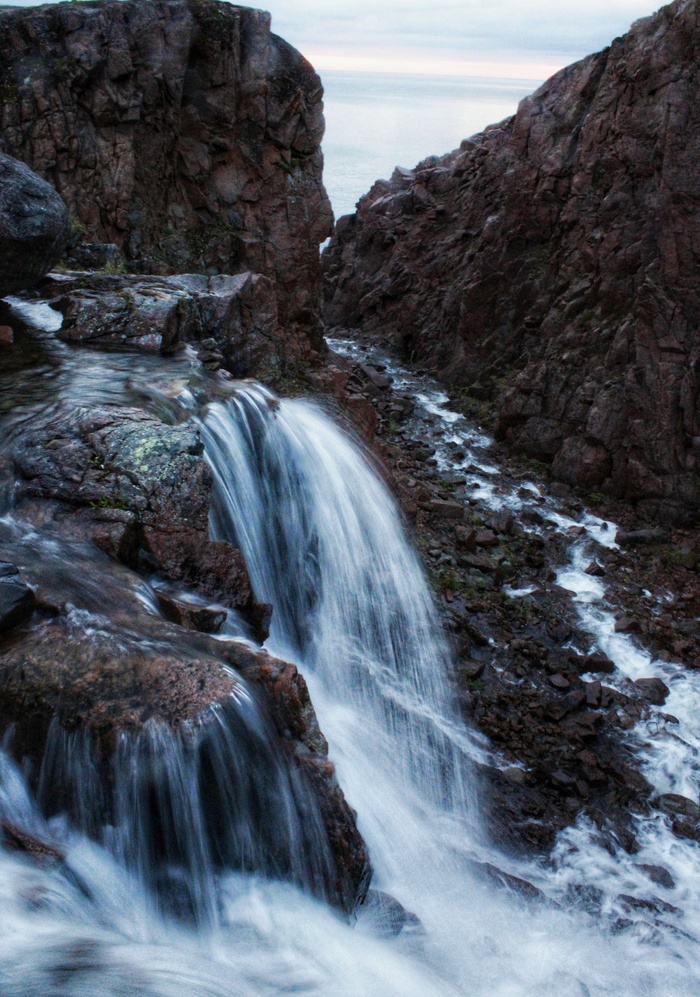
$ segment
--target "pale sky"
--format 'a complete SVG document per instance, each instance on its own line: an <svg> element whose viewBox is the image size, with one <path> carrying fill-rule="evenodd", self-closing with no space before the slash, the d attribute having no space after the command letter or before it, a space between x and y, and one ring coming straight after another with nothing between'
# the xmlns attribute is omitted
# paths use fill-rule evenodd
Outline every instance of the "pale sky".
<svg viewBox="0 0 700 997"><path fill-rule="evenodd" d="M601 48L628 29L632 22L654 12L658 5L652 0L271 0L256 5L272 12L273 30L301 50L317 69L346 69L436 73L542 79L563 66ZM30 1L3 0L8 6L36 5Z"/></svg>
<svg viewBox="0 0 700 997"><path fill-rule="evenodd" d="M628 29L632 22L653 13L660 5L652 0L270 0L264 5L273 15L273 30L300 49L319 70L337 68L435 72L484 76L507 76L532 79L544 78L563 66L601 48Z"/></svg>

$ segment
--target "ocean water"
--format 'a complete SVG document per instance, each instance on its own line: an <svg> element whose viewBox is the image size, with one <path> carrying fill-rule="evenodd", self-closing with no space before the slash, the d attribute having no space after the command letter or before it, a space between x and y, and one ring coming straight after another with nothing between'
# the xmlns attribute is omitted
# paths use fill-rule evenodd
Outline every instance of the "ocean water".
<svg viewBox="0 0 700 997"><path fill-rule="evenodd" d="M520 100L534 91L543 81L535 80L459 77L340 71L326 71L321 74L325 90L326 133L323 144L325 158L324 179L336 218L353 211L357 201L378 178L389 178L395 166L412 167L427 156L443 154L457 148L463 139L515 113Z"/></svg>

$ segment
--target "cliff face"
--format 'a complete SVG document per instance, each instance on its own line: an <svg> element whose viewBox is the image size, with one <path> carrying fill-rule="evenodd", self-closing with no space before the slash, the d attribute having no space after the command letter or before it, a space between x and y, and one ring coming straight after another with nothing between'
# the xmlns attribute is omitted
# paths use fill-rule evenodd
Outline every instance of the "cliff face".
<svg viewBox="0 0 700 997"><path fill-rule="evenodd" d="M462 143L460 150L379 181L361 201L357 213L340 220L325 259L327 320L330 327L355 328L390 339L407 354L430 364L444 381L494 410L497 435L517 451L550 463L553 477L590 491L600 491L637 502L641 513L671 519L693 518L700 499L700 297L697 278L700 249L700 20L696 0L680 0L637 24L607 49L560 72L520 104L516 115Z"/></svg>
<svg viewBox="0 0 700 997"><path fill-rule="evenodd" d="M124 2L67 3L40 8L6 9L0 14L0 148L31 166L60 193L88 242L118 244L132 269L147 272L259 273L272 278L277 288L279 319L293 345L318 345L319 245L329 233L333 215L321 180L322 86L311 66L288 44L270 32L270 16L263 12L205 0L128 0Z"/></svg>

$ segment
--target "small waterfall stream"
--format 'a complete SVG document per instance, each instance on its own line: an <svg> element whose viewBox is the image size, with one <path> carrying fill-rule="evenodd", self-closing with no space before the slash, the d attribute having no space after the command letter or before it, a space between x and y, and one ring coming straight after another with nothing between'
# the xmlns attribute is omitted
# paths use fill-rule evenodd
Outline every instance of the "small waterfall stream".
<svg viewBox="0 0 700 997"><path fill-rule="evenodd" d="M211 404L201 417L201 430L216 483L211 525L214 536L233 540L244 553L257 598L275 605L269 649L302 669L343 790L355 810L375 868L373 886L395 897L414 917L396 935L393 908L361 911L353 924L300 888L316 875L322 845L290 816L288 847L302 871L283 882L257 850L261 843L234 833L236 856L199 852L207 833L190 825L188 840L172 841L171 859L158 870L132 819L155 792L162 793L163 809L184 808L196 818L212 801L186 802L197 787L194 741L174 749L161 729L151 728L139 739L126 737L117 756L116 815L98 844L60 814L47 816L30 791L24 773L4 754L0 754L0 812L4 818L61 842L66 861L31 864L21 857L0 851L0 993L5 997L70 994L253 997L294 992L333 997L542 997L651 997L696 994L700 971L696 940L681 932L656 940L633 933L611 934L608 924L553 904L530 904L495 890L474 874L473 859L499 861L480 831L473 768L489 747L462 726L448 686L448 653L419 563L405 539L397 509L368 457L315 404L278 400L260 385L242 385L227 405ZM205 893L192 901L197 925L163 916L152 902L155 873L177 883L178 865L197 872ZM242 748L227 737L212 740L218 746L209 764L221 773L218 819L234 821L245 780L234 773ZM141 752L172 760L162 786L141 786L132 777ZM295 798L271 755L261 763L271 797ZM59 744L54 757L76 759L89 745ZM522 872L542 886L544 872L532 864ZM45 782L76 781L58 767ZM581 835L567 844L571 853L588 847ZM261 741L253 714L247 720L251 740ZM216 867L216 886L205 886ZM215 710L212 724L225 723Z"/></svg>

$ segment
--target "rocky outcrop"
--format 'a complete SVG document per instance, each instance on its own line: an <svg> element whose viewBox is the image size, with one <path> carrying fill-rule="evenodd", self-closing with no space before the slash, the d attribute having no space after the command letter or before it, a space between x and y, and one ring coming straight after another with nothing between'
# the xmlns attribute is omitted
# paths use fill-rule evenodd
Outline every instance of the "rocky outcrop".
<svg viewBox="0 0 700 997"><path fill-rule="evenodd" d="M148 352L175 353L190 342L198 347L201 359L209 369L223 367L236 377L246 377L252 373L275 372L284 367L288 352L285 333L279 328L275 290L272 281L258 274L244 273L233 276L210 276L191 274L166 277L95 273L67 275L42 287L41 294L48 304L63 315L63 323L56 336L68 342L88 344L102 348L126 348Z"/></svg>
<svg viewBox="0 0 700 997"><path fill-rule="evenodd" d="M131 270L161 273L260 274L272 281L290 353L318 347L319 244L329 233L332 216L321 178L322 87L311 66L288 44L270 32L269 14L212 0L110 0L86 4L67 3L27 9L5 9L0 16L0 148L27 163L59 191L73 215L77 237L121 249Z"/></svg>
<svg viewBox="0 0 700 997"><path fill-rule="evenodd" d="M11 295L30 287L45 275L66 250L71 234L70 220L66 206L53 188L34 173L25 164L0 153L0 297Z"/></svg>
<svg viewBox="0 0 700 997"><path fill-rule="evenodd" d="M463 142L459 150L378 182L360 203L357 214L340 219L325 258L327 323L330 327L362 330L398 344L404 354L431 366L471 410L493 418L497 435L516 451L550 464L552 477L590 492L605 493L636 502L641 514L664 519L694 519L700 498L700 348L697 334L700 306L696 276L700 238L699 14L697 0L677 0L602 51L560 72L520 104L516 115Z"/></svg>

